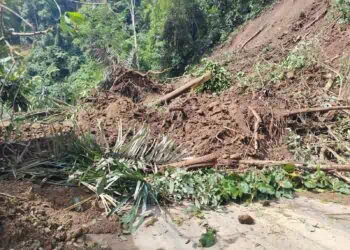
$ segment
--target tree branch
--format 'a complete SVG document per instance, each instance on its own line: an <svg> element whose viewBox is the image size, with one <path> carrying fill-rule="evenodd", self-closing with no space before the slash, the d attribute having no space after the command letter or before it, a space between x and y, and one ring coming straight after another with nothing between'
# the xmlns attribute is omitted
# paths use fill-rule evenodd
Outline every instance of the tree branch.
<svg viewBox="0 0 350 250"><path fill-rule="evenodd" d="M33 36L46 34L51 31L52 31L52 27L51 27L47 29L42 31L28 32L10 32L9 34L12 36L20 36L24 37L29 36Z"/></svg>
<svg viewBox="0 0 350 250"><path fill-rule="evenodd" d="M308 108L297 110L287 112L283 113L283 116L286 117L295 115L308 113L323 112L338 110L345 110L349 109L350 111L350 106L335 106L337 107L319 108Z"/></svg>
<svg viewBox="0 0 350 250"><path fill-rule="evenodd" d="M74 3L78 3L84 5L106 5L107 3L108 2L104 3L100 3L86 2L71 0L67 0Z"/></svg>

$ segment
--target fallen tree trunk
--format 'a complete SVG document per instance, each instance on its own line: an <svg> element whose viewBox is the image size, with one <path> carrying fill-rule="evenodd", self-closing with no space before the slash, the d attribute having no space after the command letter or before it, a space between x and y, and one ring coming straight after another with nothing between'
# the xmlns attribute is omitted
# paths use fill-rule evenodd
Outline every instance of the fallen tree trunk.
<svg viewBox="0 0 350 250"><path fill-rule="evenodd" d="M188 90L199 86L210 80L212 76L211 72L207 72L207 73L200 77L193 80L181 87L168 94L167 94L151 104L151 106L158 105L162 104L178 96Z"/></svg>
<svg viewBox="0 0 350 250"><path fill-rule="evenodd" d="M217 161L220 156L220 154L216 153L212 154L211 154L201 157L194 158L186 160L179 162L169 164L161 166L160 168L161 172L165 167L182 168L190 166L199 165L200 165L200 167L208 166L212 165L216 165Z"/></svg>
<svg viewBox="0 0 350 250"><path fill-rule="evenodd" d="M218 153L214 153L212 154L207 155L200 157L198 157L182 161L161 166L160 167L160 168L161 173L166 167L177 168L200 168L214 166L218 164L218 160L222 154ZM230 157L234 159L240 159L240 155L238 154Z"/></svg>
<svg viewBox="0 0 350 250"><path fill-rule="evenodd" d="M276 167L285 165L290 164L302 169L315 171L319 169L323 171L331 171L350 172L350 164L324 164L318 165L314 167L307 166L307 163L302 162L284 161L262 160L247 160L241 159L239 154L234 158L228 161L222 162L217 161L222 154L216 153L204 156L182 161L180 162L164 165L159 168L162 173L166 167L175 168L194 169L211 167L220 166L233 166L246 165L255 166L261 168L268 166L272 167L276 165Z"/></svg>

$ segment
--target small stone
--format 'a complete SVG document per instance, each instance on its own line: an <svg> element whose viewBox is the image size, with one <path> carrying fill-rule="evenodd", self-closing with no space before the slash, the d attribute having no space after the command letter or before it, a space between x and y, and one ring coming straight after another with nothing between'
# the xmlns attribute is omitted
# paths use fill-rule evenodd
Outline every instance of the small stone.
<svg viewBox="0 0 350 250"><path fill-rule="evenodd" d="M200 109L196 112L200 115L204 115L204 114L203 110Z"/></svg>
<svg viewBox="0 0 350 250"><path fill-rule="evenodd" d="M241 158L241 154L237 153L239 154L234 154L230 155L230 159L240 159Z"/></svg>
<svg viewBox="0 0 350 250"><path fill-rule="evenodd" d="M49 234L51 232L50 228L47 227L44 229L45 233Z"/></svg>
<svg viewBox="0 0 350 250"><path fill-rule="evenodd" d="M265 207L269 207L271 205L270 201L266 200L262 202L262 205Z"/></svg>
<svg viewBox="0 0 350 250"><path fill-rule="evenodd" d="M187 239L185 243L185 244L189 244L190 243L190 239Z"/></svg>
<svg viewBox="0 0 350 250"><path fill-rule="evenodd" d="M81 238L80 238L75 241L78 243L83 243L83 239Z"/></svg>
<svg viewBox="0 0 350 250"><path fill-rule="evenodd" d="M252 225L255 224L255 220L249 215L248 214L244 215L240 215L238 218L239 222L242 224L248 225Z"/></svg>
<svg viewBox="0 0 350 250"><path fill-rule="evenodd" d="M65 226L59 226L57 229L57 231L63 231L64 227Z"/></svg>
<svg viewBox="0 0 350 250"><path fill-rule="evenodd" d="M289 79L294 79L295 77L295 72L293 71L289 71L286 76L288 80Z"/></svg>
<svg viewBox="0 0 350 250"><path fill-rule="evenodd" d="M61 241L65 241L67 237L66 238L66 233L61 231L62 232L57 232L55 236L56 240Z"/></svg>

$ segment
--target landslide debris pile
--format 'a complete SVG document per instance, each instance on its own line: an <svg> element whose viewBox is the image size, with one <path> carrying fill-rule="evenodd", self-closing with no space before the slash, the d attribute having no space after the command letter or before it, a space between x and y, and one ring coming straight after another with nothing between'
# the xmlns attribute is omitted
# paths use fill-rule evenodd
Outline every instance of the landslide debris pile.
<svg viewBox="0 0 350 250"><path fill-rule="evenodd" d="M165 95L179 88L203 71L196 69L168 85L158 83L145 74L113 65L104 84L89 97L81 101L78 108L69 107L57 112L53 121L50 114L39 118L34 114L29 124L27 119L19 119L16 126L8 122L1 125L1 139L7 139L1 146L0 177L17 173L19 178L29 178L41 182L66 183L67 179L76 181L96 193L107 214L118 213L127 207L132 211L123 216L122 223L131 231L137 215L149 202L157 204L160 197L170 203L192 198L198 207L213 207L231 200L237 201L252 200L259 198L292 197L293 190L299 187L312 190L325 189L349 194L349 178L346 172L350 171L350 45L349 41L350 29L349 24L340 24L337 15L327 1L295 1L282 1L255 20L247 24L225 44L216 50L209 59L228 71L231 76L230 88L218 94L202 90L207 88L192 89L158 106L149 105ZM196 172L184 171L192 168L208 168L221 167L231 173L206 170ZM204 84L217 84L214 79L218 71L211 71L212 79ZM177 170L166 170L171 164ZM265 168L262 172L254 172L258 168ZM150 176L146 173L157 173Z"/></svg>

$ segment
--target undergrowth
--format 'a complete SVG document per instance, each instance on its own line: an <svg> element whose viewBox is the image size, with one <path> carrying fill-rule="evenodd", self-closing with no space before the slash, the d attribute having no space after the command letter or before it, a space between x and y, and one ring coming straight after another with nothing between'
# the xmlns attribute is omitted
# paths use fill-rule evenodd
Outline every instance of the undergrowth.
<svg viewBox="0 0 350 250"><path fill-rule="evenodd" d="M305 68L317 63L317 52L318 45L317 41L310 41L306 42L301 42L282 60L278 63L268 61L263 58L265 53L271 49L267 47L252 68L252 71L248 73L241 71L236 74L236 78L241 88L249 88L255 90L261 89L270 85L276 84L285 79L289 77L295 77L299 71Z"/></svg>
<svg viewBox="0 0 350 250"><path fill-rule="evenodd" d="M209 71L212 73L212 79L198 87L196 90L197 93L203 92L216 93L218 94L224 90L229 88L230 87L232 82L232 78L229 72L222 66L217 62L212 61L208 59L203 59L201 65L201 67L195 71L195 75L199 77Z"/></svg>
<svg viewBox="0 0 350 250"><path fill-rule="evenodd" d="M342 20L343 22L350 23L350 0L336 0L336 5L339 10L342 14Z"/></svg>

